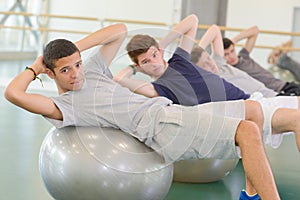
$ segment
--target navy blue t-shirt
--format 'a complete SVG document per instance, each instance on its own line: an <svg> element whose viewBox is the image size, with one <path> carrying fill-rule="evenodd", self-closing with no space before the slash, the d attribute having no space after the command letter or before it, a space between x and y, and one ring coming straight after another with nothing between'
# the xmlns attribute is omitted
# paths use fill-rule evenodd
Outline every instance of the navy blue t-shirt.
<svg viewBox="0 0 300 200"><path fill-rule="evenodd" d="M172 57L168 62L169 65L163 75L158 79L152 83L154 87L160 96L163 96L173 101L173 103L178 104L190 106L210 102L223 101L232 100L247 99L251 96L237 87L218 76L199 67L198 67L190 61L190 54L184 50L178 47Z"/></svg>

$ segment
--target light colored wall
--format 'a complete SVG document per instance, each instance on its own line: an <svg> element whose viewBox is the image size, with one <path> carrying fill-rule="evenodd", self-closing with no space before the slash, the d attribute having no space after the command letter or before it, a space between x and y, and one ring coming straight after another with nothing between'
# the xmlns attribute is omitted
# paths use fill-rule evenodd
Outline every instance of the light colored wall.
<svg viewBox="0 0 300 200"><path fill-rule="evenodd" d="M64 0L63 7L61 0L52 0L50 1L52 13L58 13L63 14L95 17L102 18L111 18L128 19L137 20L137 19L145 21L171 22L173 13L173 6L174 0L154 0L150 1L140 0L92 0L79 1L69 0Z"/></svg>
<svg viewBox="0 0 300 200"><path fill-rule="evenodd" d="M262 30L285 31L289 32L292 31L293 19L293 13L294 7L300 7L300 1L296 0L283 0L279 1L269 0L228 0L227 25L228 27L245 28L256 25ZM260 34L257 41L257 45L261 45L274 46L279 45L284 42L291 38L290 36L270 35L264 34ZM261 64L265 67L269 67L266 61L267 57L271 50L255 49L251 55ZM226 36L231 37L238 32L226 32Z"/></svg>
<svg viewBox="0 0 300 200"><path fill-rule="evenodd" d="M154 0L150 1L136 0L128 0L124 1L118 0L96 0L98 1L90 0L80 1L64 0L64 7L60 0L50 0L50 13L55 14L72 15L92 17L96 17L100 19L109 18L161 22L171 24L179 21L181 0ZM300 0L284 0L279 1L269 0L228 0L227 23L227 27L246 28L256 25L263 30L286 31L292 31L293 17L293 10L295 6L300 7ZM51 26L54 24L59 28L68 29L77 29L85 31L92 31L98 28L99 24L85 22L76 22L76 25L69 20L60 20L60 24L53 20ZM291 38L288 36L274 35L260 34L257 41L257 45L277 46ZM251 55L264 67L269 67L266 60L271 50L267 49L255 49ZM61 34L51 33L49 39L64 36ZM77 39L79 35L66 34L65 36L72 39ZM238 33L226 31L225 35L230 37ZM133 26L128 28L134 29Z"/></svg>
<svg viewBox="0 0 300 200"><path fill-rule="evenodd" d="M156 22L162 22L170 25L175 22L179 20L178 16L180 15L178 5L181 5L181 0L163 0L165 1L157 0L148 1L142 0L98 0L88 0L82 1L64 0L64 4L69 6L62 6L61 0L50 0L50 13L53 14L76 16L95 17L101 20L105 18L109 18L125 20L134 20ZM52 20L51 26L59 26L65 28L84 30L91 31L97 29L101 24L89 23L87 21L81 22L83 23L77 22L75 23L80 23L77 27L74 23L68 23L66 19L62 24L57 23L58 21L53 22Z"/></svg>
<svg viewBox="0 0 300 200"><path fill-rule="evenodd" d="M150 1L140 0L88 0L82 1L64 0L63 5L61 0L51 0L49 13L54 14L76 16L95 17L100 19L108 18L156 22L162 22L171 25L179 21L181 13L181 0L152 0ZM88 31L93 31L102 26L99 22L93 22L74 20L65 20L59 19L57 20L51 20L50 27L61 29ZM138 30L144 29L144 31L148 31L148 34L155 34L159 37L160 34L165 34L168 26L164 27L138 26L132 24L128 24L128 29L130 30L129 35L133 35ZM123 52L123 56L119 56L112 65L111 68L113 72L118 71L122 67L131 63L128 57ZM50 33L47 40L51 40L58 37L65 37L72 40L76 40L84 36L82 35L55 33ZM107 23L103 24L107 26ZM164 30L157 30L162 29Z"/></svg>

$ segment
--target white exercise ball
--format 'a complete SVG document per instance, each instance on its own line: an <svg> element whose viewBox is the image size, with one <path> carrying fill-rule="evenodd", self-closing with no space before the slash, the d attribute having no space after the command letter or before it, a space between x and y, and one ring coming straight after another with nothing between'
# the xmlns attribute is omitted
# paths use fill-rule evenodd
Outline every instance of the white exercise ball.
<svg viewBox="0 0 300 200"><path fill-rule="evenodd" d="M133 137L117 129L110 128L90 127L67 127L60 129L51 129L42 144L40 152L39 165L41 175L46 188L53 198L60 200L74 200L78 199L83 200L102 199L107 200L111 199L134 200L164 199L168 192L172 183L173 171L173 165L166 165L162 157L144 144L137 140Z"/></svg>
<svg viewBox="0 0 300 200"><path fill-rule="evenodd" d="M173 180L177 182L196 183L205 183L214 182L222 179L230 173L236 166L238 162L238 159L227 159L229 160L216 159L210 158L212 159L190 160L185 160L179 161L174 163L174 173Z"/></svg>

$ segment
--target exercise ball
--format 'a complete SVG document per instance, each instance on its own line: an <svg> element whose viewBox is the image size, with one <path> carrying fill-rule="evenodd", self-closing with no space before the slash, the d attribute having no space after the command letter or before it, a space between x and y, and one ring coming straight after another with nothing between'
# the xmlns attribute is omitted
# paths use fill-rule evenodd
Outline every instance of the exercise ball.
<svg viewBox="0 0 300 200"><path fill-rule="evenodd" d="M205 183L214 182L220 180L229 174L236 166L238 162L238 159L231 159L225 160L219 159L215 159L209 158L211 159L205 159L195 160L197 159L189 160L182 160L174 163L174 174L173 179L175 182L198 183Z"/></svg>
<svg viewBox="0 0 300 200"><path fill-rule="evenodd" d="M107 200L112 199L133 200L164 199L168 192L172 183L173 171L173 165L165 165L163 157L133 137L117 129L112 128L90 127L66 127L61 129L54 128L49 131L42 144L39 157L39 167L41 176L45 186L52 197L58 200L83 200L102 199Z"/></svg>
<svg viewBox="0 0 300 200"><path fill-rule="evenodd" d="M295 76L288 70L279 68L278 66L274 65L270 67L269 70L274 76L276 78L287 81L296 81Z"/></svg>

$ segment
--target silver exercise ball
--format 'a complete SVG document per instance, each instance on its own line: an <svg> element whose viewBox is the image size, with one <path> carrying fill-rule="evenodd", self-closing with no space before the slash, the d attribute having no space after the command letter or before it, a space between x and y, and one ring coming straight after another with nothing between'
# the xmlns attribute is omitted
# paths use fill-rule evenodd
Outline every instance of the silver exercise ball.
<svg viewBox="0 0 300 200"><path fill-rule="evenodd" d="M173 165L165 165L164 160L161 156L148 147L131 136L119 130L111 128L89 127L68 127L60 129L51 129L42 144L40 152L39 163L40 173L46 188L53 198L60 200L90 200L94 199L101 200L117 199L128 200L135 200L164 199L168 192L172 183L173 171Z"/></svg>
<svg viewBox="0 0 300 200"><path fill-rule="evenodd" d="M173 180L177 182L196 183L207 183L216 181L220 180L229 174L236 166L238 162L238 159L220 160L222 159L204 159L198 160L194 159L196 160L182 160L174 163L174 175Z"/></svg>
<svg viewBox="0 0 300 200"><path fill-rule="evenodd" d="M279 68L278 66L274 65L270 67L269 70L274 76L275 77L282 80L289 81L296 81L295 76L288 70Z"/></svg>

